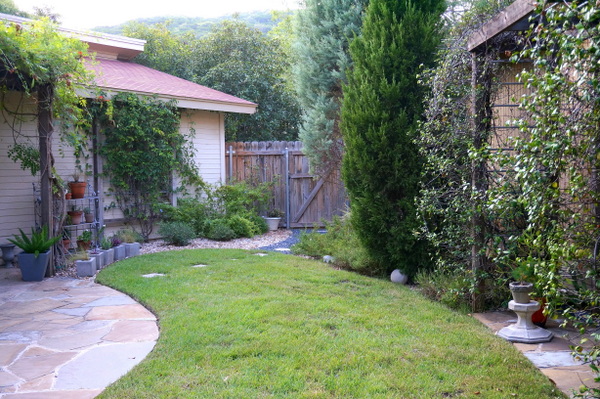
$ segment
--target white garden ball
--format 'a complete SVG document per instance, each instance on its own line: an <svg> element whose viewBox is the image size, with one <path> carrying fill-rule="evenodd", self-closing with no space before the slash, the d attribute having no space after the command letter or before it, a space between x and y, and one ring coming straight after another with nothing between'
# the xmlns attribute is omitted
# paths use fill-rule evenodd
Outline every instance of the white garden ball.
<svg viewBox="0 0 600 399"><path fill-rule="evenodd" d="M402 273L397 269L395 269L391 274L390 278L392 282L400 284L406 284L408 280L408 276Z"/></svg>

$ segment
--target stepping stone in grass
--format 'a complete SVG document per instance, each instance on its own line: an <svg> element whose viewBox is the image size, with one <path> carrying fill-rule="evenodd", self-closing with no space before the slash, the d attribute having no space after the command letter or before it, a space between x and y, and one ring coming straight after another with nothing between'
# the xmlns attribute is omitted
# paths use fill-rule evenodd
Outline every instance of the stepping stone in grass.
<svg viewBox="0 0 600 399"><path fill-rule="evenodd" d="M203 264L198 264L196 265L192 265L193 268L201 268L206 267L209 265Z"/></svg>
<svg viewBox="0 0 600 399"><path fill-rule="evenodd" d="M157 273L149 273L151 274L142 275L142 277L147 278L151 278L161 276L165 276L165 274Z"/></svg>

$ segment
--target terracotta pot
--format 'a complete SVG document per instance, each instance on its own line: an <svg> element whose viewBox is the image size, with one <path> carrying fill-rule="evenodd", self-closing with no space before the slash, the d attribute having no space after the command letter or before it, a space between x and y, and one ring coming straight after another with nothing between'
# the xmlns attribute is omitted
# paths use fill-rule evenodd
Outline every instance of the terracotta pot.
<svg viewBox="0 0 600 399"><path fill-rule="evenodd" d="M71 239L63 239L62 242L63 247L66 253L67 252L68 252L70 248Z"/></svg>
<svg viewBox="0 0 600 399"><path fill-rule="evenodd" d="M91 246L91 241L89 241L77 240L77 244L79 249L82 250L89 250Z"/></svg>
<svg viewBox="0 0 600 399"><path fill-rule="evenodd" d="M83 212L81 211L68 211L67 214L71 217L71 221L73 225L77 225L81 223Z"/></svg>
<svg viewBox="0 0 600 399"><path fill-rule="evenodd" d="M77 199L84 198L86 189L87 187L87 183L85 182L68 182L69 186L72 196L73 199Z"/></svg>
<svg viewBox="0 0 600 399"><path fill-rule="evenodd" d="M70 192L65 194L65 198L66 200L70 200L72 198L72 194Z"/></svg>
<svg viewBox="0 0 600 399"><path fill-rule="evenodd" d="M85 213L84 218L85 216L85 221L86 223L90 223L94 222L94 214L92 213Z"/></svg>
<svg viewBox="0 0 600 399"><path fill-rule="evenodd" d="M532 322L536 325L543 328L546 324L548 316L543 313L545 309L546 302L546 298L534 298L534 300L538 302L540 305L540 309L532 314Z"/></svg>

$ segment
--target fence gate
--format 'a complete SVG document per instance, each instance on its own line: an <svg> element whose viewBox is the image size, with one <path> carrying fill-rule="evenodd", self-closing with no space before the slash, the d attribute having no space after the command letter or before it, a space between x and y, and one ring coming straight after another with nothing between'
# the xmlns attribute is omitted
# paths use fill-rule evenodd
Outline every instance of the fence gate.
<svg viewBox="0 0 600 399"><path fill-rule="evenodd" d="M246 180L264 182L276 181L273 188L273 207L285 211L285 223L287 227L309 227L317 224L322 225L322 220L331 220L334 215L341 215L346 207L346 195L339 170L330 170L328 174L319 179L310 173L310 166L307 157L302 153L302 142L234 142L226 143L226 165L227 175L230 180Z"/></svg>

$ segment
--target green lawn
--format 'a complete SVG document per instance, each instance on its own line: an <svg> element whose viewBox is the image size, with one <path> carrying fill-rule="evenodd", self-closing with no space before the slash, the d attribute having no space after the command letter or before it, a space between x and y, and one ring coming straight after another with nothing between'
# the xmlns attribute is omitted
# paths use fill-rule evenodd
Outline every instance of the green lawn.
<svg viewBox="0 0 600 399"><path fill-rule="evenodd" d="M158 315L161 334L154 351L135 369L106 390L100 398L421 398L565 398L512 345L498 338L471 317L456 313L429 301L406 287L348 272L334 270L320 262L279 254L259 256L250 251L209 249L156 253L122 261L100 272L97 281L128 293ZM165 273L165 277L141 278L146 273ZM201 268L190 267L198 264L209 265Z"/></svg>

